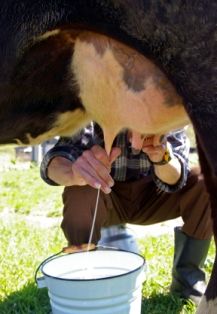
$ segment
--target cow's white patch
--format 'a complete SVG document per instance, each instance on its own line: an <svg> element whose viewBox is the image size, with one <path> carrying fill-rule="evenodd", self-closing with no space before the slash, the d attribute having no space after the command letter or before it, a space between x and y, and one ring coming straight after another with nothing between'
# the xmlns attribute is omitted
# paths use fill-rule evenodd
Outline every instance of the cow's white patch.
<svg viewBox="0 0 217 314"><path fill-rule="evenodd" d="M216 314L217 312L217 298L216 298L213 300L211 300L207 301L205 296L203 296L198 308L196 312L196 314Z"/></svg>
<svg viewBox="0 0 217 314"><path fill-rule="evenodd" d="M190 122L184 108L180 102L171 106L166 106L164 94L160 89L156 87L152 77L146 79L144 90L138 91L129 88L124 80L124 69L116 59L112 50L108 45L103 53L98 52L94 45L89 41L83 41L78 38L75 42L74 51L74 57L72 63L72 70L74 73L80 89L80 97L84 106L92 120L96 121L102 128L104 132L107 153L109 151L114 138L121 129L128 128L143 134L165 134L170 131L184 126ZM145 68L149 61L145 57L140 66Z"/></svg>

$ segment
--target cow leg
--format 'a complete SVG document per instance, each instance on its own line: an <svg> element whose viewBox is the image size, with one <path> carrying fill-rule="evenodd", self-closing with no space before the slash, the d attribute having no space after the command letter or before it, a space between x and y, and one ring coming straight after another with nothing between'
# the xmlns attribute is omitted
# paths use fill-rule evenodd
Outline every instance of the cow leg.
<svg viewBox="0 0 217 314"><path fill-rule="evenodd" d="M197 137L197 139L199 158L207 189L209 193L212 210L213 223L214 237L216 246L217 248L217 209L217 194L217 177L213 172L202 148L200 142ZM212 272L205 294L202 299L198 308L196 314L217 314L217 255L216 255L214 264Z"/></svg>
<svg viewBox="0 0 217 314"><path fill-rule="evenodd" d="M217 298L216 294L217 284L217 258L215 258L215 262L213 268L213 270L211 276L205 295L203 296L198 308L196 312L196 314L216 314L217 312Z"/></svg>

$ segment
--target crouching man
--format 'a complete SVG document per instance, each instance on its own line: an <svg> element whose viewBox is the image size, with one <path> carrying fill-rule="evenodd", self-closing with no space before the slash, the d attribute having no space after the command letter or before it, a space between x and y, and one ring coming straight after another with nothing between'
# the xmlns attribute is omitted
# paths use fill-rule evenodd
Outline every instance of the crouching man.
<svg viewBox="0 0 217 314"><path fill-rule="evenodd" d="M117 135L109 157L105 151L102 131L97 124L92 123L72 138L61 138L57 144L45 156L41 165L41 176L48 184L65 186L63 194L63 218L61 226L68 243L72 245L78 245L88 242L94 211L97 193L96 188L101 188L98 210L93 237L93 242L97 243L100 238L100 231L102 227L127 223L145 225L153 224L180 217L184 220L183 226L174 228L175 237L174 260L172 270L172 281L170 290L183 298L189 298L197 304L205 290L205 274L202 268L207 255L212 234L212 225L208 195L199 169L189 169L189 141L183 129L164 136L156 135L145 136L129 130L125 130Z"/></svg>

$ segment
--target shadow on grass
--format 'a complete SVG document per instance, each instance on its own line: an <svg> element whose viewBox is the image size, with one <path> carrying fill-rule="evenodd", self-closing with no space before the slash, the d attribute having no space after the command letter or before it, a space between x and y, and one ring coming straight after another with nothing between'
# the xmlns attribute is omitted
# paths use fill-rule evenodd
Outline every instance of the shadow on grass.
<svg viewBox="0 0 217 314"><path fill-rule="evenodd" d="M182 300L179 298L171 294L166 295L162 294L153 294L147 299L143 298L142 303L142 309L141 314L180 314L183 308L183 307L186 303L186 301Z"/></svg>
<svg viewBox="0 0 217 314"><path fill-rule="evenodd" d="M51 311L48 294L46 288L40 289L38 289L34 283L29 283L31 284L26 285L23 289L18 291L11 294L5 299L2 301L0 301L0 313L3 314L47 314L51 312Z"/></svg>

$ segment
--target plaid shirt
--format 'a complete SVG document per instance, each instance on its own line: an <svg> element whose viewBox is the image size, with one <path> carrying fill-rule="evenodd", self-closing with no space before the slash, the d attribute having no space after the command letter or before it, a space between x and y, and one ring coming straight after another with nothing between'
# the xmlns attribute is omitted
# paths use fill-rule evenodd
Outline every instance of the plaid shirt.
<svg viewBox="0 0 217 314"><path fill-rule="evenodd" d="M173 155L178 158L182 167L181 177L176 185L169 185L160 180L155 174L153 166L145 153L141 152L137 155L133 154L130 143L128 139L126 130L120 133L116 138L113 145L121 148L121 154L112 164L111 174L115 181L130 181L137 180L145 176L150 176L160 190L167 192L174 192L180 189L185 185L189 171L188 160L190 145L184 129L171 133L167 136L167 140L171 145ZM59 156L65 157L73 162L86 150L91 148L94 145L100 145L104 147L103 134L101 129L97 124L91 123L90 125L82 130L71 138L61 138L53 148L45 155L41 164L41 176L44 181L51 185L59 185L47 177L47 169L50 162L54 157Z"/></svg>

